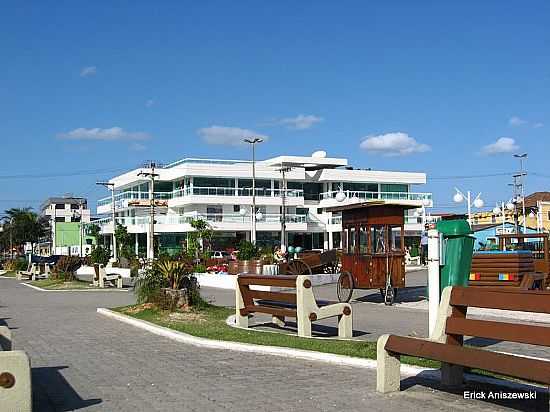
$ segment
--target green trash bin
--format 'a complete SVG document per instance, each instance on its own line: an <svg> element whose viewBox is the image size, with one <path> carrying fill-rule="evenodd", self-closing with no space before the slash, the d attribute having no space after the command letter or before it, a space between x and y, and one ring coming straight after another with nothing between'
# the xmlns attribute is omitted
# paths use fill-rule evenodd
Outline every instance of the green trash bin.
<svg viewBox="0 0 550 412"><path fill-rule="evenodd" d="M470 226L466 220L453 220L439 221L436 226L437 231L442 234L442 240L443 244L441 250L444 256L440 256L440 297L443 290L446 286L467 286L471 267L472 257L475 238L472 234Z"/></svg>

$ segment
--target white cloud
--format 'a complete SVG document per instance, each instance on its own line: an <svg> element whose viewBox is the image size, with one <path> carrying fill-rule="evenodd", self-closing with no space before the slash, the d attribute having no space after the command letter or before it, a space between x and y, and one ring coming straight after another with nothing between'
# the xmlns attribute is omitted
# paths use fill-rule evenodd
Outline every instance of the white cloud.
<svg viewBox="0 0 550 412"><path fill-rule="evenodd" d="M286 126L292 129L299 130L304 130L310 128L314 125L323 121L324 119L320 117L313 115L306 115L300 114L295 117L285 118L279 120L278 123Z"/></svg>
<svg viewBox="0 0 550 412"><path fill-rule="evenodd" d="M510 126L521 126L529 122L517 116L512 116L509 120L508 122Z"/></svg>
<svg viewBox="0 0 550 412"><path fill-rule="evenodd" d="M498 139L494 143L487 145L482 148L481 152L488 155L491 155L503 153L510 153L518 150L519 146L515 142L513 138L506 137L502 137Z"/></svg>
<svg viewBox="0 0 550 412"><path fill-rule="evenodd" d="M153 106L156 102L154 99L150 99L146 101L145 106L148 107L148 108Z"/></svg>
<svg viewBox="0 0 550 412"><path fill-rule="evenodd" d="M85 77L94 76L97 72L97 67L95 66L88 66L81 69L80 75L81 77Z"/></svg>
<svg viewBox="0 0 550 412"><path fill-rule="evenodd" d="M143 132L129 132L119 127L113 127L104 129L100 128L92 128L88 129L84 128L78 128L65 133L58 134L58 138L66 140L99 140L106 141L129 140L146 140L150 138L150 134Z"/></svg>
<svg viewBox="0 0 550 412"><path fill-rule="evenodd" d="M197 133L207 144L221 145L238 146L243 144L243 139L253 137L258 137L268 141L268 136L263 135L251 130L233 127L218 126L214 125L209 127L199 129Z"/></svg>
<svg viewBox="0 0 550 412"><path fill-rule="evenodd" d="M364 137L359 147L370 152L379 153L389 156L400 156L430 151L432 149L429 145L417 142L414 138L403 132L393 132L384 134Z"/></svg>
<svg viewBox="0 0 550 412"><path fill-rule="evenodd" d="M541 128L545 125L541 122L540 122L533 124L533 128Z"/></svg>

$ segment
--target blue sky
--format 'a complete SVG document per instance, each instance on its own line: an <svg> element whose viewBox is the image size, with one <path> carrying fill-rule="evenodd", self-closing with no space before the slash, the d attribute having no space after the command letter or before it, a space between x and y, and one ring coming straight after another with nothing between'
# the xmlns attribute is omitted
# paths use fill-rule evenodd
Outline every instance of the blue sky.
<svg viewBox="0 0 550 412"><path fill-rule="evenodd" d="M262 158L283 154L307 154L322 148L331 156L348 157L353 166L392 170L423 171L433 178L422 191L433 191L437 210L450 208L454 186L481 192L489 204L509 198L511 176L448 179L444 177L513 173L518 167L512 152L529 152L527 191L550 189L548 166L550 119L549 95L550 87L550 4L546 1L381 2L285 1L194 2L108 1L7 1L2 3L0 15L0 137L2 144L0 170L0 208L40 204L47 196L70 193L89 197L92 203L107 193L93 183L135 166L148 158L166 162L185 157L249 158L248 148L232 144L249 130L269 138L257 151Z"/></svg>

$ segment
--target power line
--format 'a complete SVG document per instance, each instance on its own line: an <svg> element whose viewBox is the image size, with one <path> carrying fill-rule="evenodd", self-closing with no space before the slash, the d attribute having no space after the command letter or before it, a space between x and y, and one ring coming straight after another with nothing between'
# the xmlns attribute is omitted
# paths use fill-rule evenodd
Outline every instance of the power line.
<svg viewBox="0 0 550 412"><path fill-rule="evenodd" d="M489 177L510 176L514 174L510 172L503 172L501 173L486 174L472 175L467 175L445 176L427 176L427 180L443 180L464 179L487 178Z"/></svg>
<svg viewBox="0 0 550 412"><path fill-rule="evenodd" d="M69 173L45 174L28 174L6 175L0 175L0 179L35 179L50 178L69 177L76 176L93 175L107 173L113 173L123 171L128 169L117 168L115 169L107 169L85 170L77 171Z"/></svg>

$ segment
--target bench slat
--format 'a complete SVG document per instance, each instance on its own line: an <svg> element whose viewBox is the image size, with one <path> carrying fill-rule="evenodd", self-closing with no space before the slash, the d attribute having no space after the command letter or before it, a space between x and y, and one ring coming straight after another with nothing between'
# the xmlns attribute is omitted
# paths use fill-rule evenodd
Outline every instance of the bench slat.
<svg viewBox="0 0 550 412"><path fill-rule="evenodd" d="M450 302L451 306L463 306L504 310L543 313L550 313L550 292L534 291L516 291L515 293L511 291L483 290L477 288L459 287L453 287Z"/></svg>
<svg viewBox="0 0 550 412"><path fill-rule="evenodd" d="M550 327L539 326L480 320L449 317L446 323L446 333L500 340L510 342L522 343L543 346L550 346Z"/></svg>
<svg viewBox="0 0 550 412"><path fill-rule="evenodd" d="M296 294L292 293L278 292L266 291L262 291L250 289L247 293L250 298L274 301L279 301L287 303L296 304Z"/></svg>
<svg viewBox="0 0 550 412"><path fill-rule="evenodd" d="M264 286L287 287L296 287L296 276L287 276L283 275L271 276L261 275L263 276L245 275L238 275L238 281L239 285L253 285Z"/></svg>
<svg viewBox="0 0 550 412"><path fill-rule="evenodd" d="M279 307L275 307L259 305L254 305L250 306L245 306L245 308L241 309L241 315L245 315L251 313L256 313L254 312L270 314L276 316L287 317L291 317L296 318L297 314L297 310L288 309Z"/></svg>
<svg viewBox="0 0 550 412"><path fill-rule="evenodd" d="M416 356L462 366L481 369L504 375L550 385L550 362L472 348L445 344L419 339L390 335L384 348L388 351L403 355Z"/></svg>

